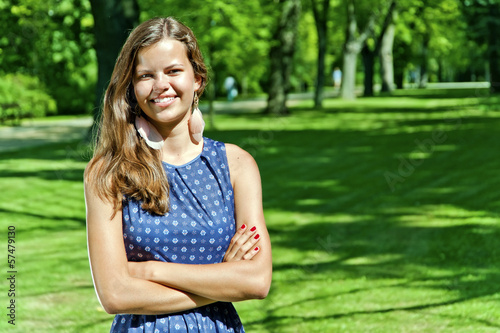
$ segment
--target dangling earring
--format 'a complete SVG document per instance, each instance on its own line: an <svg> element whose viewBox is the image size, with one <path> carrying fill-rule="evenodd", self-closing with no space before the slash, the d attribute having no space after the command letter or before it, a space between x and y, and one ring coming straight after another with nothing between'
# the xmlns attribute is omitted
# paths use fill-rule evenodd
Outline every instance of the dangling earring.
<svg viewBox="0 0 500 333"><path fill-rule="evenodd" d="M144 139L148 146L154 149L158 150L162 148L164 144L163 138L156 128L149 122L144 118L138 115L137 114L135 121L135 125L136 129L140 136Z"/></svg>
<svg viewBox="0 0 500 333"><path fill-rule="evenodd" d="M193 104L193 110L189 120L189 130L192 136L193 140L197 143L201 142L203 137L203 133L205 125L202 114L198 107L199 101L198 97L197 92L195 92Z"/></svg>

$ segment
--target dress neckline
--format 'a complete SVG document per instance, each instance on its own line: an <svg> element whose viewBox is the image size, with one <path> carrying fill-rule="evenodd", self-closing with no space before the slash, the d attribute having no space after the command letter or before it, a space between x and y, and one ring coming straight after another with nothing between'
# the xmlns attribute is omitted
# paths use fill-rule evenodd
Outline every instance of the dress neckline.
<svg viewBox="0 0 500 333"><path fill-rule="evenodd" d="M206 138L203 138L203 144L201 152L197 155L191 160L183 164L179 165L171 164L162 160L161 163L169 168L173 168L176 169L185 167L195 162L200 159L203 154L205 150L205 147L207 147L206 142Z"/></svg>

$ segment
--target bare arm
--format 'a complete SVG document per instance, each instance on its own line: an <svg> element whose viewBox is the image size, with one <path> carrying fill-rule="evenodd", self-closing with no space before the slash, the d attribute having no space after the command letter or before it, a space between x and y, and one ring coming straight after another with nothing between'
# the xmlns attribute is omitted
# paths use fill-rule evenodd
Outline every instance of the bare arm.
<svg viewBox="0 0 500 333"><path fill-rule="evenodd" d="M212 299L223 301L236 301L265 298L270 288L272 271L271 248L270 240L265 223L262 205L261 183L258 168L253 158L246 152L234 145L227 145L227 153L235 199L235 208L237 228L241 237L234 237L229 251L232 256L243 259L219 264L197 265L178 264L150 261L145 264L133 274L142 274L143 278L153 281L181 290ZM257 239L259 242L258 251L251 247ZM241 228L244 223L247 229L242 233ZM246 261L245 254L252 258ZM136 263L130 266L138 268ZM250 230L255 225L255 231Z"/></svg>
<svg viewBox="0 0 500 333"><path fill-rule="evenodd" d="M191 309L215 302L214 300L166 287L154 282L132 277L129 273L123 238L122 223L122 215L119 211L112 220L111 218L113 210L111 204L103 201L95 194L91 185L85 183L85 193L87 212L87 232L89 256L95 288L101 304L108 313L163 314L176 312Z"/></svg>

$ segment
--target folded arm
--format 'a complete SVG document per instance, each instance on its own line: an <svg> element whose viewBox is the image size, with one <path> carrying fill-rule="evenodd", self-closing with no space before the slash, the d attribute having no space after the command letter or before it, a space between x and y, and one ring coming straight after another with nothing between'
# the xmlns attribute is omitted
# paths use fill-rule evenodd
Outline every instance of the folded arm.
<svg viewBox="0 0 500 333"><path fill-rule="evenodd" d="M146 314L166 314L191 309L212 303L217 301L184 291L177 290L154 282L134 277L129 274L128 265L123 238L122 223L122 215L120 211L111 219L113 209L111 204L101 200L92 189L92 185L85 183L85 193L87 212L87 235L89 256L95 288L100 301L104 309L110 314L123 313Z"/></svg>
<svg viewBox="0 0 500 333"><path fill-rule="evenodd" d="M261 183L257 165L251 155L234 145L227 145L227 154L234 194L236 220L238 233L227 251L230 257L228 261L219 264L195 265L168 263L151 261L146 263L129 263L133 275L171 287L211 299L222 301L238 301L250 299L261 299L266 297L270 288L272 272L271 245L263 214ZM252 247L258 239L258 248ZM240 228L245 224L246 230ZM252 257L247 261L245 256ZM256 228L252 232L252 227Z"/></svg>

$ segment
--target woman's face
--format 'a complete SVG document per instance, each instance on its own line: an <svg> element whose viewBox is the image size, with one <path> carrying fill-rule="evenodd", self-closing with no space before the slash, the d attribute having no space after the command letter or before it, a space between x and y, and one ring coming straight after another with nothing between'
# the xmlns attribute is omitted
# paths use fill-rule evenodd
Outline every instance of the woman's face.
<svg viewBox="0 0 500 333"><path fill-rule="evenodd" d="M163 127L173 127L181 121L189 118L189 111L193 102L194 92L200 88L201 79L195 77L193 68L188 58L184 44L176 40L166 39L139 51L137 58L133 81L135 95L140 107L154 125L159 129Z"/></svg>

